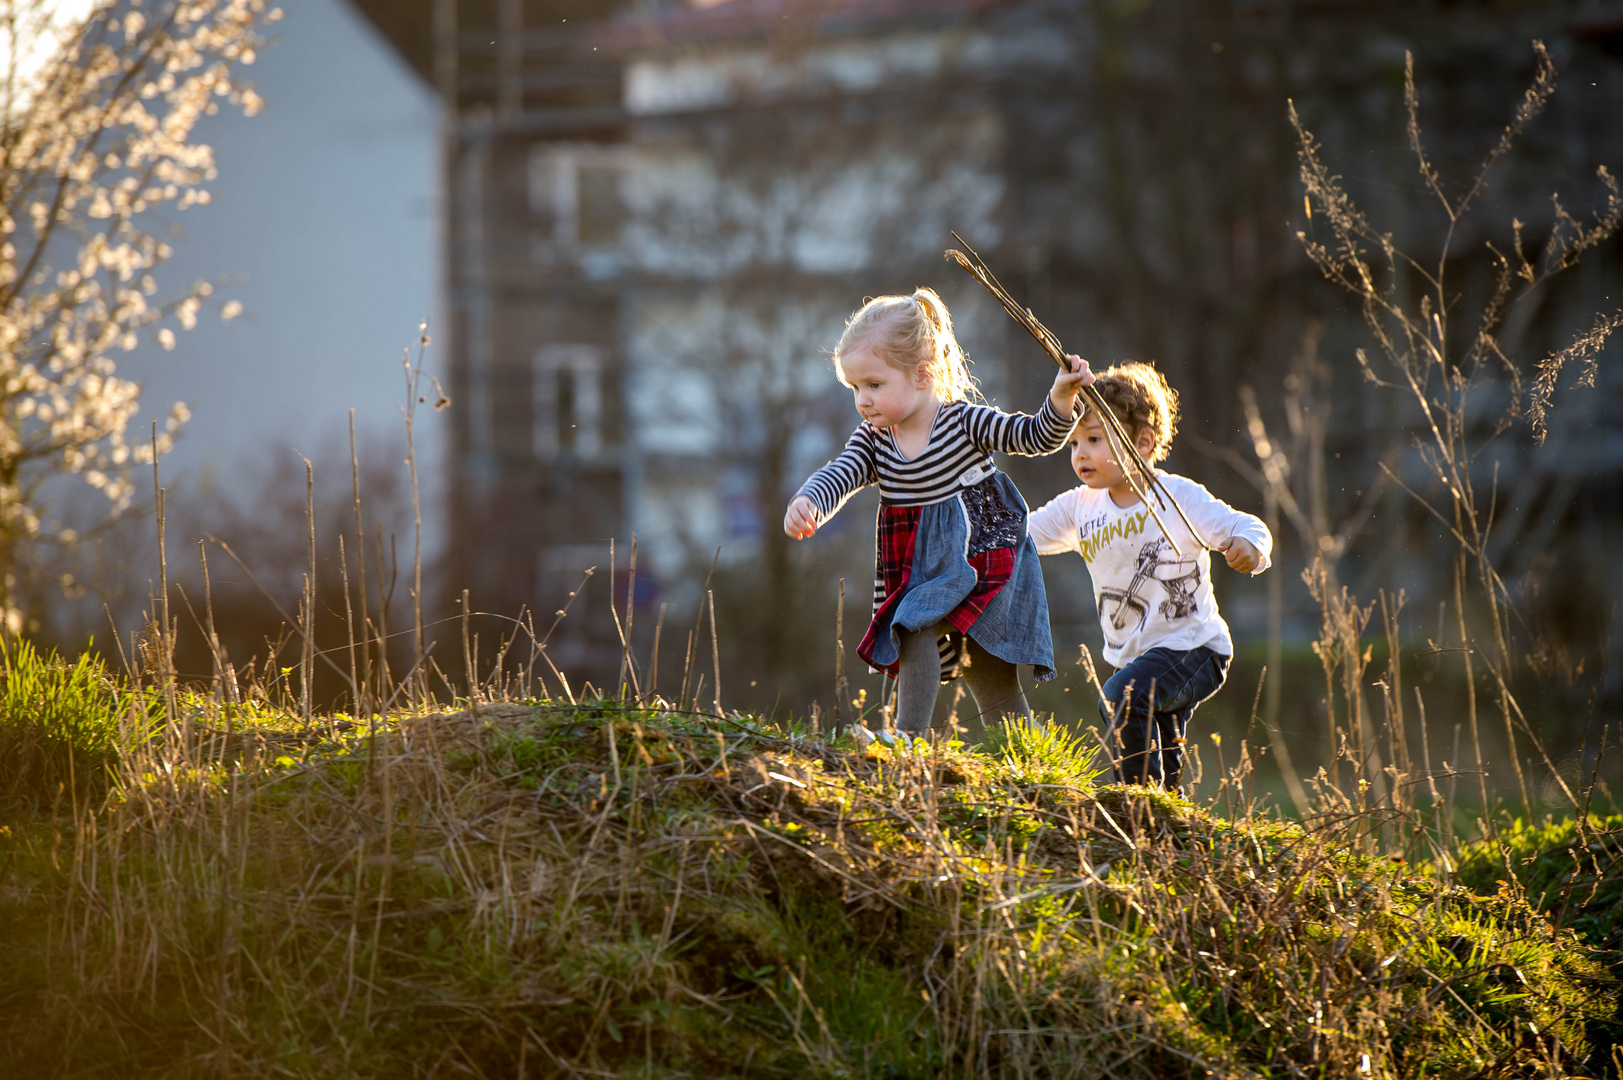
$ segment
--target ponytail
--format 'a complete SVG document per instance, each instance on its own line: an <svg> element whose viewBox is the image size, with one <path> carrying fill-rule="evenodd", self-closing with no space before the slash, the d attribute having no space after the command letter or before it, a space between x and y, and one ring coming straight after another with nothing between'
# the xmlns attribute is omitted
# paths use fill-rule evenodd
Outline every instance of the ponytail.
<svg viewBox="0 0 1623 1080"><path fill-rule="evenodd" d="M852 349L867 346L894 368L910 373L921 373L932 381L935 394L943 403L981 397L979 389L968 368L969 360L955 337L951 315L941 297L929 287L920 287L908 296L889 295L871 298L849 319L835 352L836 363Z"/></svg>

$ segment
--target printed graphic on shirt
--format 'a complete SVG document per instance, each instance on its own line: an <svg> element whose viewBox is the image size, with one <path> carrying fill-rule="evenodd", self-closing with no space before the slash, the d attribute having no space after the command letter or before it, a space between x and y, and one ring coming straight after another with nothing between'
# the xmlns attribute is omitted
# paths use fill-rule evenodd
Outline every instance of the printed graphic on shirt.
<svg viewBox="0 0 1623 1080"><path fill-rule="evenodd" d="M1197 604L1195 593L1200 584L1199 565L1190 557L1185 559L1158 564L1158 570L1164 566L1173 568L1188 567L1188 572L1176 577L1163 576L1158 572L1156 576L1166 590L1167 598L1159 606L1160 613L1170 622L1189 617L1195 613Z"/></svg>
<svg viewBox="0 0 1623 1080"><path fill-rule="evenodd" d="M1091 563L1099 550L1113 540L1135 536L1143 533L1149 514L1147 509L1134 514L1125 516L1114 522L1102 526L1091 523L1092 529L1085 526L1086 532L1079 540L1078 549L1085 560Z"/></svg>
<svg viewBox="0 0 1623 1080"><path fill-rule="evenodd" d="M1142 630L1150 610L1152 582L1161 585L1166 598L1157 605L1158 613L1170 623L1195 615L1197 606L1196 593L1200 584L1200 569L1194 555L1176 557L1165 538L1159 537L1141 546L1137 557L1134 575L1125 588L1103 587L1098 590L1101 621L1107 631Z"/></svg>

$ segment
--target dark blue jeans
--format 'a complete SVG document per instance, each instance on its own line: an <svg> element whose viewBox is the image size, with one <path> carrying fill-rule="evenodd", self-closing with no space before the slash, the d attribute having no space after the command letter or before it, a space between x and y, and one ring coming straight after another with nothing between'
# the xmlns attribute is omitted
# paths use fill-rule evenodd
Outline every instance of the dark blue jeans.
<svg viewBox="0 0 1623 1080"><path fill-rule="evenodd" d="M1187 651L1156 647L1146 651L1112 675L1103 688L1105 696L1099 702L1100 715L1116 734L1117 746L1116 780L1128 783L1149 783L1175 790L1181 778L1186 732L1194 709L1223 686L1231 658L1204 646Z"/></svg>

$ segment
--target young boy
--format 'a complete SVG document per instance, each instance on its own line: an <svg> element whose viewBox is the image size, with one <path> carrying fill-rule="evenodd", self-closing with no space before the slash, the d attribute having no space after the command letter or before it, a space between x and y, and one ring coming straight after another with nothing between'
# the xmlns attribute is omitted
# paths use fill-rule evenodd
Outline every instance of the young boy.
<svg viewBox="0 0 1623 1080"><path fill-rule="evenodd" d="M1223 685L1233 651L1229 630L1218 611L1210 580L1210 556L1173 510L1157 508L1182 553L1178 556L1132 487L1118 462L1097 410L1087 408L1069 438L1071 464L1082 485L1065 492L1029 516L1029 533L1041 555L1078 551L1087 562L1105 643L1104 659L1118 670L1105 684L1099 712L1119 736L1118 781L1178 787L1188 724L1195 708ZM1151 468L1165 458L1176 430L1179 398L1161 374L1145 363L1125 363L1101 373L1094 384ZM1273 538L1260 519L1232 508L1190 479L1155 470L1205 542L1236 570L1255 575L1268 567Z"/></svg>

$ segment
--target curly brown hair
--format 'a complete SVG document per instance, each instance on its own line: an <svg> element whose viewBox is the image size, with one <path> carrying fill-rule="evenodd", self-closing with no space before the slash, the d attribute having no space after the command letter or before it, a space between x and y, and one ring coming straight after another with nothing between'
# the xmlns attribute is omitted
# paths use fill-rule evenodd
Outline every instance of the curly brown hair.
<svg viewBox="0 0 1623 1080"><path fill-rule="evenodd" d="M1153 466L1166 457L1176 432L1180 413L1178 395L1162 374L1149 364L1138 362L1126 362L1111 367L1098 375L1094 386L1114 411L1131 438L1136 439L1140 430L1148 429L1154 437L1154 445L1145 460ZM1084 411L1080 419L1087 418L1087 397L1082 397Z"/></svg>

